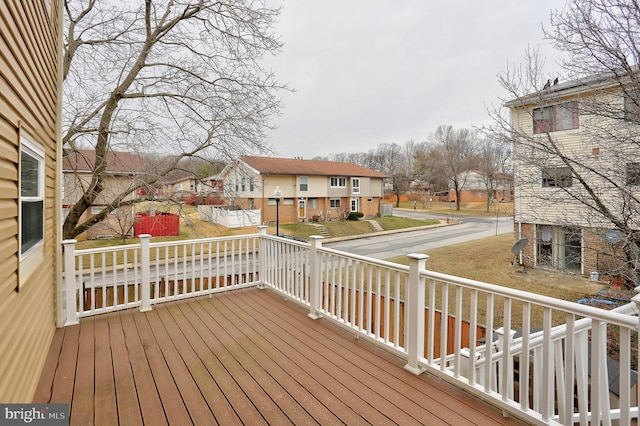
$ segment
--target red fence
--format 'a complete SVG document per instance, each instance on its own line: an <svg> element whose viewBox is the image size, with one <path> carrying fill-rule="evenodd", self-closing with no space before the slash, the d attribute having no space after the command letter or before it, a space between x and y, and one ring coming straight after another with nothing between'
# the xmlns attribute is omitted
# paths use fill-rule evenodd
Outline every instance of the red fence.
<svg viewBox="0 0 640 426"><path fill-rule="evenodd" d="M135 237L137 237L141 234L149 234L153 236L179 236L179 216L175 214L162 212L154 215L150 215L147 213L140 213L136 214L134 229Z"/></svg>

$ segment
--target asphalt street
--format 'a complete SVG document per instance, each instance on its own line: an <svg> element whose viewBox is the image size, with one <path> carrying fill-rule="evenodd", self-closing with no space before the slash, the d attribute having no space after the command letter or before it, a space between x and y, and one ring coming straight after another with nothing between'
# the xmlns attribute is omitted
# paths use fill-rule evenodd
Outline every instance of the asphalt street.
<svg viewBox="0 0 640 426"><path fill-rule="evenodd" d="M381 259L387 259L413 253L418 253L441 247L507 233L513 232L513 217L461 217L457 218L453 218L461 223L419 230L379 235L372 235L350 240L331 242L325 242L324 246L360 255ZM394 215L421 219L436 218L441 219L447 216L432 214L418 211L394 210Z"/></svg>

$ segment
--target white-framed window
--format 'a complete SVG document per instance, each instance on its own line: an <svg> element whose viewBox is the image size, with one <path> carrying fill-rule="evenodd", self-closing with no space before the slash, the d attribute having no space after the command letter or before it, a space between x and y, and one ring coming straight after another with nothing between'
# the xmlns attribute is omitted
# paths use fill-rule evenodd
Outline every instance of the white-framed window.
<svg viewBox="0 0 640 426"><path fill-rule="evenodd" d="M241 191L244 192L246 191L246 178L242 178L241 181Z"/></svg>
<svg viewBox="0 0 640 426"><path fill-rule="evenodd" d="M351 181L352 190L352 194L360 194L360 179L358 178L352 178Z"/></svg>
<svg viewBox="0 0 640 426"><path fill-rule="evenodd" d="M318 207L318 199L316 198L312 198L308 199L308 208L311 209L317 209Z"/></svg>
<svg viewBox="0 0 640 426"><path fill-rule="evenodd" d="M330 200L330 208L340 208L341 206L341 199L339 198L333 198L331 199Z"/></svg>
<svg viewBox="0 0 640 426"><path fill-rule="evenodd" d="M299 191L304 192L308 191L308 177L306 176L299 176Z"/></svg>
<svg viewBox="0 0 640 426"><path fill-rule="evenodd" d="M346 178L344 177L330 177L330 187L333 188L346 188Z"/></svg>
<svg viewBox="0 0 640 426"><path fill-rule="evenodd" d="M239 192L239 181L236 177L235 182L235 191L236 193Z"/></svg>
<svg viewBox="0 0 640 426"><path fill-rule="evenodd" d="M44 151L41 146L23 135L21 139L20 154L20 224L20 249L21 259L28 255L30 251L43 243L44 237Z"/></svg>
<svg viewBox="0 0 640 426"><path fill-rule="evenodd" d="M251 177L249 179L249 191L252 192L254 191L254 179L255 178Z"/></svg>

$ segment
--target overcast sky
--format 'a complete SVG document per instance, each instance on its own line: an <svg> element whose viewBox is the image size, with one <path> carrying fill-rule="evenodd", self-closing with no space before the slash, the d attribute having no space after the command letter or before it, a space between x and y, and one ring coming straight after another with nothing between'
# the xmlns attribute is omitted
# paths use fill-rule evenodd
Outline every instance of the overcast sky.
<svg viewBox="0 0 640 426"><path fill-rule="evenodd" d="M562 0L464 0L444 1L422 0L285 0L276 30L284 42L283 52L269 63L280 81L295 89L295 93L281 93L285 107L281 116L273 117L278 129L270 133L268 141L278 156L311 158L335 153L367 151L382 143L403 143L411 139L417 142L425 140L442 124L469 128L490 123L486 106L499 104L498 97L502 94L496 76L510 64L521 62L527 46L538 47L547 58L547 71L554 72L557 54L543 38L541 23L548 25L550 11L565 5Z"/></svg>

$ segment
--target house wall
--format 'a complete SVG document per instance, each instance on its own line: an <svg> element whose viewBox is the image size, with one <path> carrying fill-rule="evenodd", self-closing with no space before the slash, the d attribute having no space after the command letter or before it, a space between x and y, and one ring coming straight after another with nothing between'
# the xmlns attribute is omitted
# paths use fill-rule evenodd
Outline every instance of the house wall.
<svg viewBox="0 0 640 426"><path fill-rule="evenodd" d="M559 188L542 188L542 178L541 167L563 166L557 157L547 158L545 153L530 151L516 144L514 148L515 190L519 202L516 206L516 219L523 222L568 223L585 227L609 227L608 221L584 209L582 204L571 197ZM612 165L620 171L619 179L623 179L624 167L618 167L620 151L624 149L617 140L614 147L606 141L595 142L588 137L583 138L582 133L592 120L599 119L598 126L606 127L607 123L601 118L580 114L579 129L551 132L555 142L564 152L570 152L572 157L608 177L616 176L611 169ZM581 173L589 177L590 185L601 190L599 197L609 206L615 209L621 200L616 198L616 191L611 190L609 183L596 173L589 173L584 169L580 169ZM534 138L547 138L546 134L533 135L533 120L531 114L532 105L512 109L512 124ZM612 89L605 93L598 93L599 98L613 103L622 101L620 91ZM573 101L581 101L580 96L576 95L549 102L550 105ZM629 146L630 158L637 158L637 148ZM574 183L575 191L578 191L578 185ZM610 123L615 126L615 120ZM597 148L597 155L593 152ZM519 161L521 157L526 161Z"/></svg>
<svg viewBox="0 0 640 426"><path fill-rule="evenodd" d="M126 206L113 212L103 221L93 226L87 231L75 237L77 240L92 239L108 235L119 236L131 229L133 225L133 213L134 209L130 206ZM108 203L112 202L116 196L129 188L134 184L135 176L110 175L106 175L104 179L104 189L98 196L94 202L93 206L83 213L79 219L79 223L85 222L94 214L98 212ZM86 173L82 173L64 172L63 177L64 185L63 208L66 209L74 204L84 192L83 188L86 188L91 179L90 175ZM123 199L126 201L133 199L136 194L130 194Z"/></svg>
<svg viewBox="0 0 640 426"><path fill-rule="evenodd" d="M479 190L462 190L460 198L461 202L480 202L487 203L487 192ZM508 202L512 201L512 195L510 191L506 190L496 190L494 194L493 200L500 202ZM451 200L455 202L456 198L455 191L451 191Z"/></svg>
<svg viewBox="0 0 640 426"><path fill-rule="evenodd" d="M611 263L613 258L622 256L622 250L613 246L601 237L608 228L613 228L611 221L596 213L596 209L585 207L580 200L589 198L581 185L574 179L568 195L562 188L543 187L541 167L563 166L558 158L522 146L516 143L514 147L515 195L515 221L522 223L522 236L530 239L531 243L524 252L529 256L526 263L533 266L535 243L533 232L534 224L543 224L557 226L571 226L580 228L582 244L581 262L583 274L588 277L593 272L606 273L607 262ZM584 107L595 99L615 107L619 104L621 114L623 110L623 96L618 86L592 92L588 91L550 100L546 103L534 104L513 108L511 117L513 126L523 131L531 138L548 138L547 134L533 135L532 108L578 100L580 107L579 128L563 131L554 131L549 134L562 152L567 152L585 166L578 166L578 172L598 194L599 199L610 211L625 211L625 201L618 196L619 192L604 176L623 183L626 178L625 157L630 161L638 161L637 147L624 145L621 139L611 141L592 138L588 132L589 127L603 129L609 126L616 126L616 134L625 130L617 119L608 121L601 116L589 115ZM629 131L637 132L637 127L629 126Z"/></svg>
<svg viewBox="0 0 640 426"><path fill-rule="evenodd" d="M460 175L460 182L463 182L463 189L460 193L460 202L487 202L487 192L486 185L480 173L471 171L472 172L466 172ZM492 198L499 201L512 201L512 181L503 178L499 178L494 180L495 191ZM456 200L456 193L453 187L449 187L450 195L452 201Z"/></svg>
<svg viewBox="0 0 640 426"><path fill-rule="evenodd" d="M133 175L124 176L122 175L106 175L104 179L104 189L98 196L94 202L95 205L104 205L113 201L116 196L132 186L137 178ZM64 172L63 176L64 186L64 190L63 205L65 206L74 204L81 197L84 192L83 188L86 188L91 180L91 175L87 173L82 173ZM124 200L131 200L135 194L130 194Z"/></svg>
<svg viewBox="0 0 640 426"><path fill-rule="evenodd" d="M60 33L60 1L46 1L2 2L0 8L0 113L0 319L0 401L4 403L30 403L55 329L56 319L56 264L62 260L58 258L59 248L59 218L56 199L59 189L58 168L58 103L61 97L58 69L61 42ZM21 262L19 243L19 164L21 135L29 138L44 148L44 243Z"/></svg>

